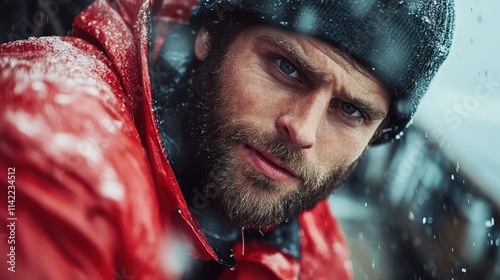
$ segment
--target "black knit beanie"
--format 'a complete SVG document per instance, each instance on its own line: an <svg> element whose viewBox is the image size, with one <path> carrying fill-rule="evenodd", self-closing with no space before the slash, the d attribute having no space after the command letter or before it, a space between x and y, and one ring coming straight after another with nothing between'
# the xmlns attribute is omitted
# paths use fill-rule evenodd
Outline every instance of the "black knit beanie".
<svg viewBox="0 0 500 280"><path fill-rule="evenodd" d="M381 143L400 138L404 129L408 126L416 111L422 97L428 88L429 84L449 52L454 24L454 0L201 0L191 14L191 23L199 25L208 22L224 24L225 18L244 14L254 16L256 23L265 23L319 38L338 47L356 59L377 77L392 92L392 101L389 113L388 122L381 135L373 144Z"/></svg>

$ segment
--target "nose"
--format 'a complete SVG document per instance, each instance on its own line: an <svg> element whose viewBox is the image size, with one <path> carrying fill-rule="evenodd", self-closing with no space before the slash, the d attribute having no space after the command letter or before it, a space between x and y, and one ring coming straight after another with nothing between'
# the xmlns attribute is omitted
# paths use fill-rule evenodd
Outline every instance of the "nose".
<svg viewBox="0 0 500 280"><path fill-rule="evenodd" d="M284 137L294 145L298 146L304 149L312 148L316 142L320 126L329 103L325 99L320 96L309 97L307 100L302 99L295 102L291 105L287 106L278 118L276 122L277 129L280 135Z"/></svg>

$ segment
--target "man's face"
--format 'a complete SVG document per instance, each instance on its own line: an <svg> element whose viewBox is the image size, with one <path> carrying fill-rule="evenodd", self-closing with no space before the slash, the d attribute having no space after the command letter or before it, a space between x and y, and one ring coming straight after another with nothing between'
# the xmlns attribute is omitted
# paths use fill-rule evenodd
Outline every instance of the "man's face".
<svg viewBox="0 0 500 280"><path fill-rule="evenodd" d="M231 221L239 226L264 227L279 223L295 214L313 206L330 193L350 174L388 110L390 98L384 87L353 61L318 39L265 26L245 28L239 35L219 63L217 69L203 68L199 71L209 71L197 83L198 99L195 107L198 112L197 131L203 153L207 154L209 192L214 196ZM198 36L196 48L202 49L210 38L205 34ZM198 57L204 61L204 54L197 53Z"/></svg>

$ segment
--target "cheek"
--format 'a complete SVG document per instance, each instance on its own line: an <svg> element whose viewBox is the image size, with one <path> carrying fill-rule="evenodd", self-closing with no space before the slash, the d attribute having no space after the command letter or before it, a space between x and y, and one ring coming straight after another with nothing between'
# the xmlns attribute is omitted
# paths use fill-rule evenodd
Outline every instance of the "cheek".
<svg viewBox="0 0 500 280"><path fill-rule="evenodd" d="M258 111L259 102L255 95L255 89L248 85L248 82L241 79L239 80L227 79L228 85L226 88L225 94L229 102L233 107L233 109L237 117L240 117L245 115L252 114L256 111Z"/></svg>
<svg viewBox="0 0 500 280"><path fill-rule="evenodd" d="M232 68L228 68L228 74L224 81L226 84L225 93L228 97L228 100L234 107L236 115L240 117L250 118L254 117L260 119L264 117L269 116L276 110L276 100L273 100L273 91L267 81L258 75L248 73L255 73L250 67L243 69L230 72Z"/></svg>
<svg viewBox="0 0 500 280"><path fill-rule="evenodd" d="M228 61L227 66L223 68L225 70L223 78L221 81L223 85L222 94L223 99L226 101L226 105L232 106L232 110L236 115L240 115L245 108L251 108L255 105L255 101L249 98L250 89L248 87L248 82L245 76L235 67L233 67L231 61Z"/></svg>

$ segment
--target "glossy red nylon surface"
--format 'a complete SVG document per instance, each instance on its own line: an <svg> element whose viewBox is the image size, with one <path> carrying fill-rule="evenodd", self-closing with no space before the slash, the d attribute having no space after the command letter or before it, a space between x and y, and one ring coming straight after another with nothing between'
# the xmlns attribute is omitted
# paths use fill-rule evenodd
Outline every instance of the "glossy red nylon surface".
<svg viewBox="0 0 500 280"><path fill-rule="evenodd" d="M148 64L147 11L155 7L153 14L160 20L172 18L184 21L196 1L117 1L113 4L103 0L98 0L77 17L74 24L74 37L33 39L0 46L0 169L3 173L10 167L16 167L16 215L19 220L16 229L16 274L10 274L4 261L0 269L0 279L112 279L129 276L135 279L175 279L179 277L178 271L169 265L168 252L177 236L181 235L192 245L192 257L208 260L217 258L189 212L161 146L153 113ZM275 248L255 241L242 244L235 244L236 269L224 272L222 279L253 279L258 274L263 279L338 279L351 279L348 252L341 231L324 200L316 208L300 215L302 260L298 261ZM2 192L0 204L0 218L6 221L6 192ZM1 239L1 257L8 253L5 239Z"/></svg>

